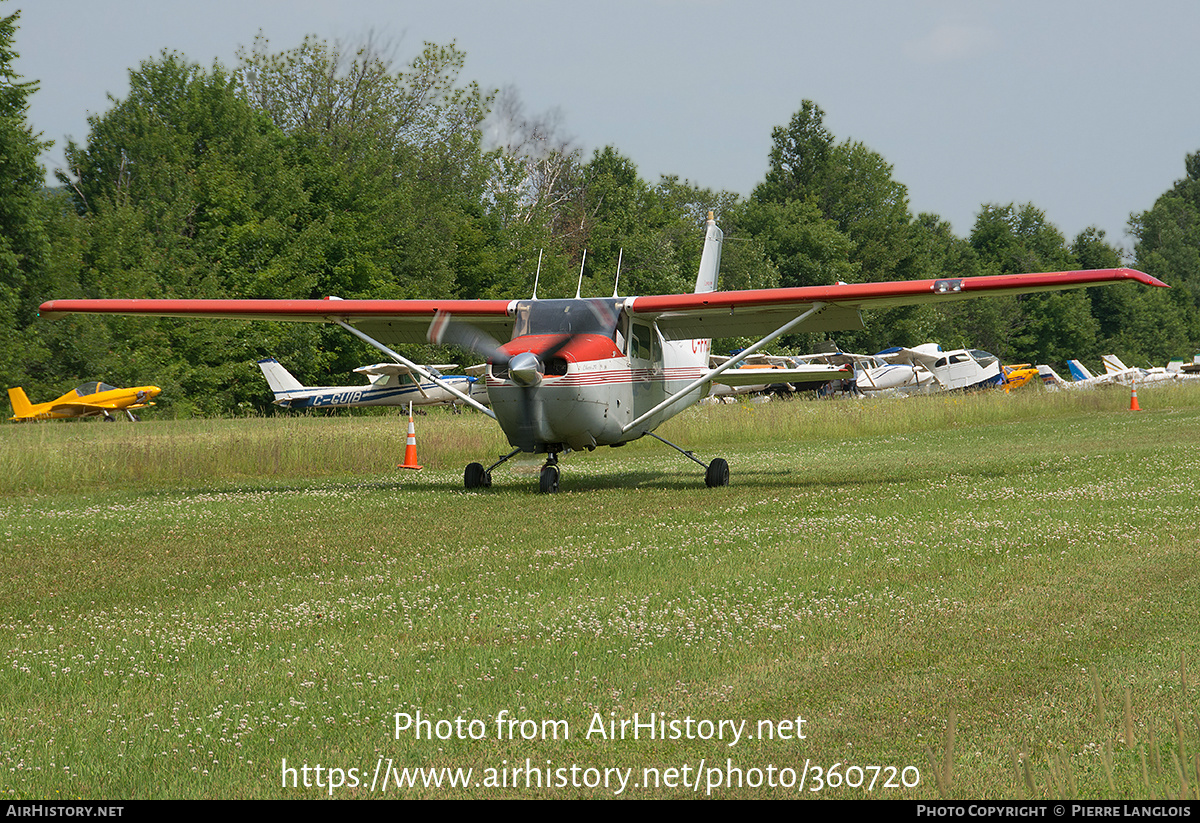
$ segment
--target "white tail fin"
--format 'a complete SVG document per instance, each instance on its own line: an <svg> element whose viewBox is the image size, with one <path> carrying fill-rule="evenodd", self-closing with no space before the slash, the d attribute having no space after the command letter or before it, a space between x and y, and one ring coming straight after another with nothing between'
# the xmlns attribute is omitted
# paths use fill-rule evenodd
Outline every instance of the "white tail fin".
<svg viewBox="0 0 1200 823"><path fill-rule="evenodd" d="M1111 354L1109 355L1104 355L1102 359L1106 369L1106 373L1111 374L1130 370L1116 355Z"/></svg>
<svg viewBox="0 0 1200 823"><path fill-rule="evenodd" d="M1052 368L1047 365L1038 365L1037 368L1043 383L1047 386L1056 388L1066 383Z"/></svg>
<svg viewBox="0 0 1200 823"><path fill-rule="evenodd" d="M706 236L694 293L704 293L716 291L719 270L723 233L716 224L713 213L708 213Z"/></svg>
<svg viewBox="0 0 1200 823"><path fill-rule="evenodd" d="M257 362L272 391L278 400L289 392L304 389L303 385L279 363L273 358L268 358Z"/></svg>

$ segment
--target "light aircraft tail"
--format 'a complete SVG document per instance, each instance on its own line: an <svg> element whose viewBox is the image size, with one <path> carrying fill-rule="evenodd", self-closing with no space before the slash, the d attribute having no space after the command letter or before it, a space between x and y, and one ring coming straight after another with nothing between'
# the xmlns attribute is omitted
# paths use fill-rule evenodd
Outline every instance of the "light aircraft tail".
<svg viewBox="0 0 1200 823"><path fill-rule="evenodd" d="M303 385L274 358L267 358L257 362L277 400L284 398L290 392L304 389Z"/></svg>
<svg viewBox="0 0 1200 823"><path fill-rule="evenodd" d="M1073 378L1077 381L1094 379L1094 375L1078 360L1068 360L1068 366Z"/></svg>
<svg viewBox="0 0 1200 823"><path fill-rule="evenodd" d="M21 387L8 388L8 393L14 414L13 419L32 416L32 405L24 391Z"/></svg>
<svg viewBox="0 0 1200 823"><path fill-rule="evenodd" d="M1043 382L1046 386L1056 388L1065 384L1065 382L1052 368L1047 365L1037 365L1039 375Z"/></svg>
<svg viewBox="0 0 1200 823"><path fill-rule="evenodd" d="M716 224L713 213L709 211L708 215L706 235L694 293L704 293L716 291L720 262L723 233Z"/></svg>
<svg viewBox="0 0 1200 823"><path fill-rule="evenodd" d="M1111 354L1109 355L1104 355L1102 359L1106 369L1106 374L1111 374L1129 371L1129 368L1115 355Z"/></svg>

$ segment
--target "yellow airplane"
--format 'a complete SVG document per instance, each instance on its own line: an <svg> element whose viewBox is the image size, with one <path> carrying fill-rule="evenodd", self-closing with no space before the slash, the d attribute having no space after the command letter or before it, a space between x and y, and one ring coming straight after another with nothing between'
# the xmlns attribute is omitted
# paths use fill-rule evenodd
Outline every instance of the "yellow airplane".
<svg viewBox="0 0 1200 823"><path fill-rule="evenodd" d="M125 389L117 388L101 382L91 382L82 385L53 401L39 404L32 404L21 387L9 388L8 392L14 413L10 420L23 421L98 416L102 415L108 421L114 420L112 412L125 411L131 421L136 422L138 418L131 411L154 404L150 400L162 392L157 386L145 386Z"/></svg>
<svg viewBox="0 0 1200 823"><path fill-rule="evenodd" d="M1003 366L1004 379L1001 385L1006 392L1025 385L1038 376L1038 369L1028 364L1022 364L1018 365Z"/></svg>

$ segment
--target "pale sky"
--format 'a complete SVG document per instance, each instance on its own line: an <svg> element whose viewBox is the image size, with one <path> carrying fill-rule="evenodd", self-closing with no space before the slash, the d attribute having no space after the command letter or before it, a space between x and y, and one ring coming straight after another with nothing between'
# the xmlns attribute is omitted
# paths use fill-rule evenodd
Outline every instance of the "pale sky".
<svg viewBox="0 0 1200 823"><path fill-rule="evenodd" d="M1200 149L1200 106L1193 95L1200 76L1200 3L1184 0L852 0L819 3L796 0L618 0L585 3L568 0L287 0L1 0L0 14L20 10L17 72L41 85L31 101L30 123L55 145L42 159L50 170L62 164L66 137L87 141L87 116L108 110L108 95L126 95L129 69L169 48L200 64L235 65L235 51L263 32L275 52L296 46L306 34L357 43L369 32L397 43L397 67L413 58L424 42L455 43L468 55L463 77L490 89L513 85L530 112L560 109L565 130L588 152L611 143L653 184L665 173L746 196L765 175L772 127L786 124L807 98L825 109L825 126L840 140L860 141L884 157L909 192L911 211L937 213L966 237L983 203L1034 203L1070 240L1089 225L1104 229L1113 244L1132 246L1126 223L1184 175L1184 157Z"/></svg>

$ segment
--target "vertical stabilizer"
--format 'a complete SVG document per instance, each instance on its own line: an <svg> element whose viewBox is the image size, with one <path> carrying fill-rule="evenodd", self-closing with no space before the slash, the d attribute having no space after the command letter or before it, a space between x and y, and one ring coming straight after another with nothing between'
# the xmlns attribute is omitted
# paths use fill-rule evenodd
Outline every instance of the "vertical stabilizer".
<svg viewBox="0 0 1200 823"><path fill-rule="evenodd" d="M1094 375L1078 360L1068 360L1068 366L1069 370L1076 381L1094 379Z"/></svg>
<svg viewBox="0 0 1200 823"><path fill-rule="evenodd" d="M32 405L22 387L8 388L8 393L14 414L13 419L32 416L33 412Z"/></svg>
<svg viewBox="0 0 1200 823"><path fill-rule="evenodd" d="M1047 365L1037 365L1039 375L1046 386L1056 388L1065 384L1065 382L1052 368Z"/></svg>
<svg viewBox="0 0 1200 823"><path fill-rule="evenodd" d="M1119 357L1114 354L1104 355L1102 359L1106 369L1106 374L1112 374L1129 371L1129 367L1127 367Z"/></svg>
<svg viewBox="0 0 1200 823"><path fill-rule="evenodd" d="M261 370L277 400L285 398L288 393L304 389L303 385L280 364L273 357L258 361Z"/></svg>
<svg viewBox="0 0 1200 823"><path fill-rule="evenodd" d="M709 212L706 224L707 228L704 246L694 293L704 293L716 291L720 261L723 233L716 224L713 213Z"/></svg>

